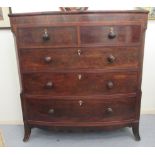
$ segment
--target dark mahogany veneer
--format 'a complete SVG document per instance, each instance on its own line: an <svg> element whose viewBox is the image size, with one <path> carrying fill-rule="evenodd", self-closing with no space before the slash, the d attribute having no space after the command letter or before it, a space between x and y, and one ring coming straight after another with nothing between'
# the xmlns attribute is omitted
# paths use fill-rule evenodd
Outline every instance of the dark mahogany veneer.
<svg viewBox="0 0 155 155"><path fill-rule="evenodd" d="M145 31L147 27L147 21L148 11L89 11L85 12L71 12L67 13L61 12L47 12L37 13L15 14L10 14L11 27L16 39L20 78L21 80L21 96L23 116L25 131L24 141L28 140L31 132L31 128L35 127L60 128L91 128L114 129L120 127L131 127L136 140L140 140L139 131L140 101L141 103L141 86L143 58Z"/></svg>

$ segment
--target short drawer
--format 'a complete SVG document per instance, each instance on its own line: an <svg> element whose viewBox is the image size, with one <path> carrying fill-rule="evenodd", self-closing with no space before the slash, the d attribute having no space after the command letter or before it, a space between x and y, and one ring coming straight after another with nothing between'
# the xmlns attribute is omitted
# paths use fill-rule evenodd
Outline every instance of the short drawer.
<svg viewBox="0 0 155 155"><path fill-rule="evenodd" d="M20 50L20 59L22 70L23 71L39 71L65 69L101 69L128 68L134 68L138 67L138 62L139 48L137 47L115 47L107 48L109 47L105 48L74 48L52 49L24 49Z"/></svg>
<svg viewBox="0 0 155 155"><path fill-rule="evenodd" d="M112 121L120 121L134 118L134 117L136 113L136 98L134 97L123 97L125 98L105 99L80 99L82 98L76 99L26 99L26 109L28 120L43 121L57 121L62 122L74 120L83 122L87 121L91 122L96 121L103 121L107 122Z"/></svg>
<svg viewBox="0 0 155 155"><path fill-rule="evenodd" d="M34 73L24 74L23 76L23 80L24 92L28 94L33 94L54 95L101 95L106 94L121 93L125 93L136 92L137 90L137 72L117 72L109 73L111 72L99 73L94 73L84 72L76 73L78 72L59 73L55 72L51 73L45 72L47 73Z"/></svg>
<svg viewBox="0 0 155 155"><path fill-rule="evenodd" d="M40 47L55 46L77 45L77 38L76 31L76 27L70 26L66 27L68 26L61 27L63 26L52 27L52 26L50 27L25 27L18 28L18 39L19 47L29 47L36 46Z"/></svg>
<svg viewBox="0 0 155 155"><path fill-rule="evenodd" d="M96 44L109 45L107 44L114 45L129 43L128 44L138 43L140 42L141 34L141 25L104 25L102 26L81 26L80 28L81 44Z"/></svg>

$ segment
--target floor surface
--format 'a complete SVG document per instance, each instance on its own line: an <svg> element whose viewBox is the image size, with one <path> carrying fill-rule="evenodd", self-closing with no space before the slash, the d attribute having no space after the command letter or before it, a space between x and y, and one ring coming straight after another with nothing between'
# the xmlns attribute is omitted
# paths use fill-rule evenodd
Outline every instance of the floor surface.
<svg viewBox="0 0 155 155"><path fill-rule="evenodd" d="M131 128L125 128L112 131L108 131L86 132L54 132L46 130L39 129L33 128L32 131L31 136L28 142L26 142L26 143L22 141L23 137L23 126L21 125L0 125L0 129L2 130L5 143L5 146L12 147L65 147L135 147L148 146L152 147L155 146L155 115L142 115L141 118L140 125L140 129L141 141L138 142L134 140L133 134L132 133Z"/></svg>

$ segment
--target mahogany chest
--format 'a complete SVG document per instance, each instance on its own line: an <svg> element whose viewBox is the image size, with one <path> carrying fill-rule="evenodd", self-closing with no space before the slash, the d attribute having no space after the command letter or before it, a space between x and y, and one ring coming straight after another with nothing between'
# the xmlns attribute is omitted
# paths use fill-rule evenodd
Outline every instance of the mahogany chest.
<svg viewBox="0 0 155 155"><path fill-rule="evenodd" d="M31 132L31 128L36 127L52 127L57 128L61 127L78 128L92 128L114 129L120 127L131 127L136 140L140 140L139 131L140 104L141 100L141 92L142 70L145 31L147 27L147 20L148 12L144 11L88 11L86 12L68 12L70 13L56 12L28 13L24 14L9 14L10 18L13 34L14 32L17 48L17 53L21 83L21 97L23 116L25 131L24 141L28 140Z"/></svg>

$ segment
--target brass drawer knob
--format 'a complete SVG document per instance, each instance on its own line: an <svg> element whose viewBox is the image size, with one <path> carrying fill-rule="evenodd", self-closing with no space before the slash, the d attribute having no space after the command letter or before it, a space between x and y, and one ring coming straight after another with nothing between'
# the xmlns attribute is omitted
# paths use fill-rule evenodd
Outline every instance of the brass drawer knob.
<svg viewBox="0 0 155 155"><path fill-rule="evenodd" d="M51 89L53 86L53 82L49 81L51 82L47 82L45 85L45 86L47 89Z"/></svg>
<svg viewBox="0 0 155 155"><path fill-rule="evenodd" d="M52 115L53 113L54 115L54 109L49 109L48 112L48 114Z"/></svg>
<svg viewBox="0 0 155 155"><path fill-rule="evenodd" d="M111 54L107 57L107 61L110 63L113 63L114 62L116 58Z"/></svg>
<svg viewBox="0 0 155 155"><path fill-rule="evenodd" d="M82 52L79 48L78 50L77 53L80 57L82 53Z"/></svg>
<svg viewBox="0 0 155 155"><path fill-rule="evenodd" d="M116 37L116 33L114 32L114 28L112 27L110 27L110 31L108 35L109 40L110 39L114 39Z"/></svg>
<svg viewBox="0 0 155 155"><path fill-rule="evenodd" d="M110 90L111 89L114 87L114 83L112 81L108 81L107 86Z"/></svg>
<svg viewBox="0 0 155 155"><path fill-rule="evenodd" d="M50 63L52 60L52 58L50 56L46 56L45 58L44 56L44 60L46 63Z"/></svg>
<svg viewBox="0 0 155 155"><path fill-rule="evenodd" d="M50 39L47 29L44 29L44 32L42 38L45 42L46 41L50 40Z"/></svg>
<svg viewBox="0 0 155 155"><path fill-rule="evenodd" d="M107 107L107 112L108 114L112 114L113 113L113 109L109 107L108 109Z"/></svg>
<svg viewBox="0 0 155 155"><path fill-rule="evenodd" d="M78 79L81 80L82 79L82 75L80 74L78 74Z"/></svg>
<svg viewBox="0 0 155 155"><path fill-rule="evenodd" d="M81 100L78 101L78 102L80 106L82 106L84 102Z"/></svg>

